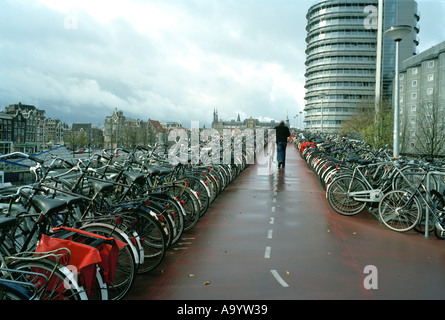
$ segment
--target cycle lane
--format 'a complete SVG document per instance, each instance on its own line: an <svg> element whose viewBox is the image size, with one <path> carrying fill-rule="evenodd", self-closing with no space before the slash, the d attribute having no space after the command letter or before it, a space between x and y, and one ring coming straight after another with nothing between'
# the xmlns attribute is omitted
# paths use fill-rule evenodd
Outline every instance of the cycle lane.
<svg viewBox="0 0 445 320"><path fill-rule="evenodd" d="M218 197L195 228L183 236L179 244L169 251L161 265L149 274L139 275L127 299L168 300L201 300L216 299L220 300L263 299L397 299L442 298L445 291L445 278L441 272L444 265L443 242L433 239L426 240L417 234L400 234L388 230L366 212L353 217L343 217L332 211L314 174L310 171L293 146L289 145L287 167L270 175L258 174L257 165L250 166ZM375 267L372 279L366 270L367 266ZM377 285L377 288L366 288L367 284Z"/></svg>

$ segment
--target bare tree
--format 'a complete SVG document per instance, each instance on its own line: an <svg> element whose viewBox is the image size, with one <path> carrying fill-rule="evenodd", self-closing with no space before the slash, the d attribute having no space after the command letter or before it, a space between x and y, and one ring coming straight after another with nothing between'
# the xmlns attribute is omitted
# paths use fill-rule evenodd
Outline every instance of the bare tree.
<svg viewBox="0 0 445 320"><path fill-rule="evenodd" d="M437 95L430 101L423 101L418 105L417 110L416 128L415 132L414 147L415 152L418 154L433 158L436 158L445 154L445 132L444 109L439 103Z"/></svg>

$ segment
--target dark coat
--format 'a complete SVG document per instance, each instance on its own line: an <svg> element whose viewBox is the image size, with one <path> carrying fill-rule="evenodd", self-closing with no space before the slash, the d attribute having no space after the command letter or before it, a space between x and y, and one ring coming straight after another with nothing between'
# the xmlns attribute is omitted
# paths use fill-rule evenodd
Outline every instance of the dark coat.
<svg viewBox="0 0 445 320"><path fill-rule="evenodd" d="M276 131L276 142L287 142L287 138L290 136L290 132L289 128L282 123L274 128Z"/></svg>

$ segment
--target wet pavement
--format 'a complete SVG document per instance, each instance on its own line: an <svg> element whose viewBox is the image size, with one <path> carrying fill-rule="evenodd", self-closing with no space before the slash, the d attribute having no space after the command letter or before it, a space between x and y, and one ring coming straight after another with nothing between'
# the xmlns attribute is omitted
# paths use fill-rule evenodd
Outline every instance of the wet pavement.
<svg viewBox="0 0 445 320"><path fill-rule="evenodd" d="M445 299L445 241L436 239L432 234L428 240L416 232L398 233L390 230L381 224L367 211L352 217L341 216L330 209L325 194L316 177L293 146L288 145L286 167L269 174L260 173L258 165L251 165L221 193L195 228L189 232L168 252L162 264L151 273L138 275L127 300L256 300L346 299L361 300L386 299Z"/></svg>

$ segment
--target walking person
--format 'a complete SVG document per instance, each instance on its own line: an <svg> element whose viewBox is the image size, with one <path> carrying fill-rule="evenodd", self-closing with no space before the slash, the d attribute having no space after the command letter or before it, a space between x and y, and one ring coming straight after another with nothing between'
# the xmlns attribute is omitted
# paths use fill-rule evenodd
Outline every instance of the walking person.
<svg viewBox="0 0 445 320"><path fill-rule="evenodd" d="M280 121L279 125L274 128L276 132L277 154L278 168L284 168L285 166L286 155L286 151L288 140L290 136L290 132L289 128L285 125L284 121Z"/></svg>

